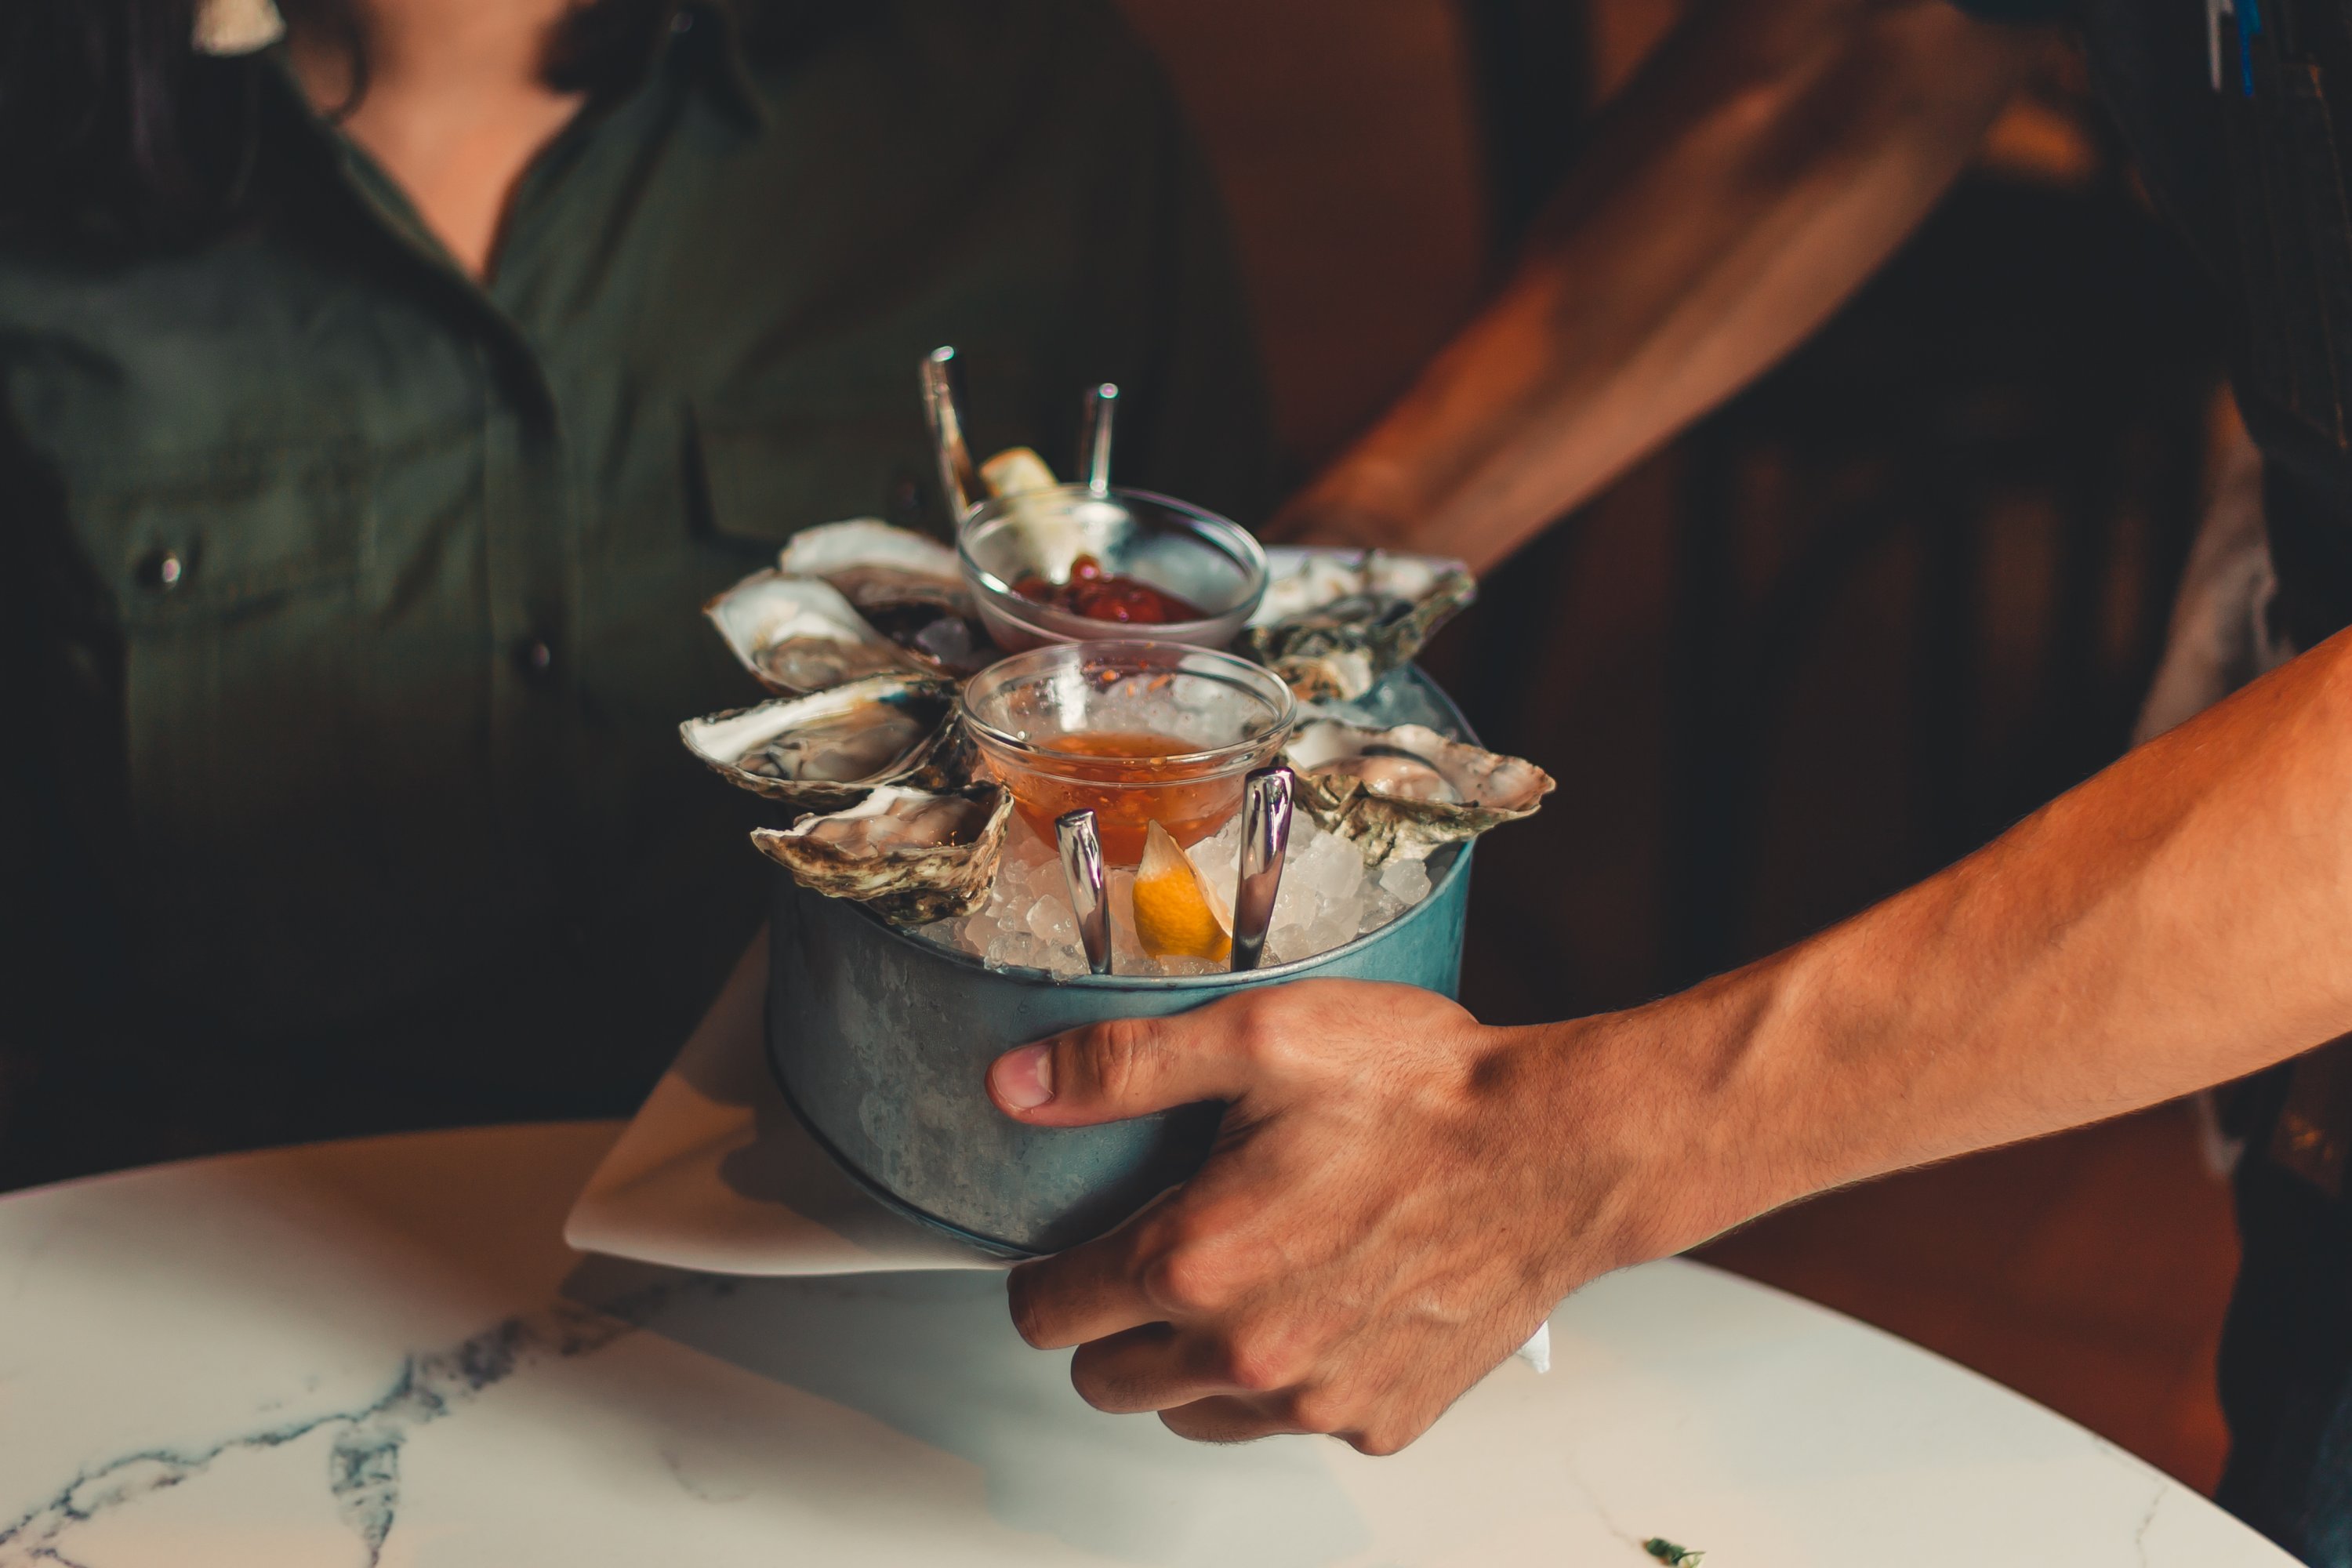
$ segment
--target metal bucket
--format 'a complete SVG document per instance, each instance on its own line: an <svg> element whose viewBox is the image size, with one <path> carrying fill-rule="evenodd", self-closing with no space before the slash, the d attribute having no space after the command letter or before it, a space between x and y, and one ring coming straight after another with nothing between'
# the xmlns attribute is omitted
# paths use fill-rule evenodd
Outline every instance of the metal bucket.
<svg viewBox="0 0 2352 1568"><path fill-rule="evenodd" d="M893 1208L1008 1258L1053 1253L1103 1233L1196 1169L1211 1146L1221 1108L1208 1104L1092 1129L1033 1129L997 1111L982 1088L986 1067L1003 1050L1087 1022L1181 1012L1244 989L1310 977L1397 981L1454 996L1458 984L1472 855L1467 845L1432 856L1432 891L1391 924L1317 957L1243 974L1160 977L1086 975L1062 981L1036 970L999 971L908 936L857 904L807 893L779 870L773 904L767 1042L770 1063L793 1111L849 1173ZM1341 714L1362 723L1422 722L1465 737L1468 727L1441 691L1416 671L1405 671Z"/></svg>

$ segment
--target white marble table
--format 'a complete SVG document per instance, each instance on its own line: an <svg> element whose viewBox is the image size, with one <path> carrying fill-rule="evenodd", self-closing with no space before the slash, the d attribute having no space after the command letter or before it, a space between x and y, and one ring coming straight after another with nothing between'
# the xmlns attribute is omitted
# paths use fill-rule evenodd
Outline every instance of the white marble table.
<svg viewBox="0 0 2352 1568"><path fill-rule="evenodd" d="M390 1139L169 1167L0 1198L0 1568L324 1568L355 1565L1094 1563L1246 1568L1278 1564L1643 1565L1651 1534L1706 1549L1706 1568L2042 1564L2220 1568L2289 1562L2190 1492L2070 1424L1963 1370L1831 1313L1694 1264L1663 1263L1600 1282L1555 1316L1553 1373L1508 1363L1403 1457L1371 1461L1326 1440L1289 1439L1221 1450L1181 1444L1150 1421L1091 1413L1067 1389L1066 1357L1027 1351L1003 1320L1001 1280L984 1274L730 1282L582 1259L556 1239L564 1209L615 1130L575 1124Z"/></svg>

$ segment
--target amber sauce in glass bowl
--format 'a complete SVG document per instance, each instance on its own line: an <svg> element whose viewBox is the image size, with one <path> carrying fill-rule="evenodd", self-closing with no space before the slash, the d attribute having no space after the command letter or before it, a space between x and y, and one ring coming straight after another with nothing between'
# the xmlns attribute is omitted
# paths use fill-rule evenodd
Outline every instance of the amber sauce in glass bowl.
<svg viewBox="0 0 2352 1568"><path fill-rule="evenodd" d="M1286 686L1263 668L1230 655L1173 644L1118 640L1056 644L1012 656L975 676L964 686L960 711L991 770L1013 795L1017 811L1050 843L1060 816L1090 808L1108 863L1131 867L1140 859L1148 825L1156 820L1183 845L1209 837L1240 808L1245 774L1276 760L1294 721L1295 702Z"/></svg>

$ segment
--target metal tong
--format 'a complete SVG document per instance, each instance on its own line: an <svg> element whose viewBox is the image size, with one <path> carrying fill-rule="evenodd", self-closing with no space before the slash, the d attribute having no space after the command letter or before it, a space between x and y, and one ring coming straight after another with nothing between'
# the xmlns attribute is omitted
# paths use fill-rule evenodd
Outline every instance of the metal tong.
<svg viewBox="0 0 2352 1568"><path fill-rule="evenodd" d="M951 513L950 535L983 497L983 487L967 443L961 367L953 346L945 345L933 349L919 367L922 397L939 465L943 491Z"/></svg>
<svg viewBox="0 0 2352 1568"><path fill-rule="evenodd" d="M1231 970L1237 973L1255 970L1261 962L1282 877L1293 813L1294 773L1286 766L1276 765L1251 772L1245 781L1238 885L1234 900Z"/></svg>
<svg viewBox="0 0 2352 1568"><path fill-rule="evenodd" d="M1239 878L1234 907L1231 968L1235 973L1255 970L1262 959L1281 881L1293 814L1294 773L1288 767L1277 765L1252 772L1245 780ZM1094 811L1083 808L1062 816L1055 823L1057 847L1081 940L1092 973L1113 973L1110 915L1107 897L1107 873Z"/></svg>
<svg viewBox="0 0 2352 1568"><path fill-rule="evenodd" d="M1107 894L1107 875L1094 810L1082 809L1061 816L1055 825L1058 849L1080 936L1092 973L1108 974L1113 971L1110 921Z"/></svg>
<svg viewBox="0 0 2352 1568"><path fill-rule="evenodd" d="M1080 428L1076 477L1095 497L1108 494L1110 485L1113 430L1120 391L1115 383L1103 382L1086 393Z"/></svg>

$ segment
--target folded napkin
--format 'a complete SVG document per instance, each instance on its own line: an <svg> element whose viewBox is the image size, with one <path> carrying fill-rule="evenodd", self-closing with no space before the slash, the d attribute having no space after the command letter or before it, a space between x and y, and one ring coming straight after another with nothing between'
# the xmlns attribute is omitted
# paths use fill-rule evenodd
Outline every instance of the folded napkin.
<svg viewBox="0 0 2352 1568"><path fill-rule="evenodd" d="M761 1041L768 966L765 939L753 942L678 1057L591 1177L565 1221L564 1238L574 1248L707 1273L777 1276L1006 1268L1005 1262L905 1217L879 1203L838 1167L801 1125L769 1074ZM1542 1328L1517 1353L1542 1371L1549 1363L1549 1328Z"/></svg>

